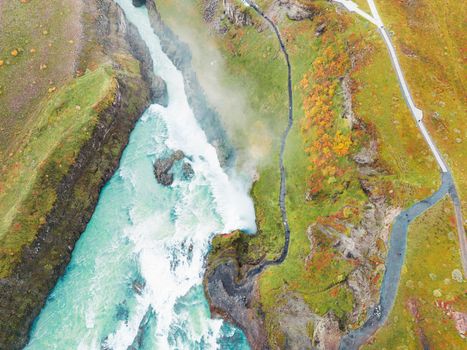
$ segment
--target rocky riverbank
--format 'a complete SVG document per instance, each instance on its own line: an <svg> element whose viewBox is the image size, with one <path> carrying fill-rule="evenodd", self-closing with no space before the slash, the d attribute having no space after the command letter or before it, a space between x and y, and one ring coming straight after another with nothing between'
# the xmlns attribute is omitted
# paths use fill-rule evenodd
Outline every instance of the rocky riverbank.
<svg viewBox="0 0 467 350"><path fill-rule="evenodd" d="M20 349L27 343L30 327L46 301L48 295L65 269L70 259L73 248L91 217L98 200L100 191L118 166L120 156L128 141L129 135L139 117L152 100L164 104L167 98L164 83L152 73L152 62L145 46L135 28L127 23L121 10L110 0L97 1L87 0L83 17L87 42L93 44L92 51L99 51L99 56L104 64L111 63L114 70L117 86L111 104L99 113L97 125L90 138L81 149L74 163L55 189L56 200L44 223L37 232L35 240L29 245L23 248L19 262L8 276L0 280L0 349ZM89 47L84 47L80 58L89 57Z"/></svg>

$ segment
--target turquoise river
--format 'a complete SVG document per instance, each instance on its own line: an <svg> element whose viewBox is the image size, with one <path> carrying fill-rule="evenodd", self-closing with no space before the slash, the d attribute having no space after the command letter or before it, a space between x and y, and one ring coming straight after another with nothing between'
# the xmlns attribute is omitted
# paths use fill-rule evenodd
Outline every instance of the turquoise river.
<svg viewBox="0 0 467 350"><path fill-rule="evenodd" d="M253 204L248 194L248 183L231 171L227 172L220 166L214 147L208 143L206 136L197 123L187 102L182 75L162 51L159 42L150 25L146 8L134 8L129 0L118 0L129 21L136 25L152 56L155 73L166 81L170 103L167 108L152 104L140 119L132 133L118 170L103 190L92 218L76 246L66 272L53 290L32 329L28 350L75 349L249 349L246 339L240 330L218 319L211 319L202 284L204 258L209 248L210 239L216 233L242 229L252 232L256 230ZM166 156L173 150L183 150L195 173L191 179L184 179L180 167L174 169L175 181L170 187L163 187L156 182L153 172L154 159Z"/></svg>

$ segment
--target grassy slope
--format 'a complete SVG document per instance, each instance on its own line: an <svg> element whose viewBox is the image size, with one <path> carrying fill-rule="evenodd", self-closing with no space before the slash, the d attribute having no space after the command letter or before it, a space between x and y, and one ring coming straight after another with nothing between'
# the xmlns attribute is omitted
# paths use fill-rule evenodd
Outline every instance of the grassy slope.
<svg viewBox="0 0 467 350"><path fill-rule="evenodd" d="M1 24L0 73L0 114L1 118L0 133L0 211L2 215L0 223L0 277L7 276L17 260L22 247L33 240L39 227L43 224L56 199L56 187L73 163L82 146L89 138L98 120L98 113L113 101L116 86L115 73L109 65L100 66L93 63L96 59L102 61L99 51L93 43L82 43L83 32L82 3L78 1L55 0L48 2L31 0L26 2L10 1L1 3ZM81 64L84 68L91 63L93 71L77 72L80 52L84 48Z"/></svg>
<svg viewBox="0 0 467 350"><path fill-rule="evenodd" d="M38 103L49 94L49 89L59 88L66 81L72 78L79 49L81 45L82 27L80 22L82 1L70 0L53 0L49 1L33 0L24 1L0 1L0 64L0 111L0 161L9 157L10 153L16 150L30 127L30 123L34 123L37 115L35 108Z"/></svg>
<svg viewBox="0 0 467 350"><path fill-rule="evenodd" d="M47 215L57 199L56 188L73 164L82 147L93 133L101 112L113 102L117 86L117 76L124 80L130 89L136 91L140 76L139 63L123 51L112 54L113 67L97 42L95 20L92 13L85 12L81 1L53 0L47 3L35 0L23 2L17 1L0 2L0 27L8 30L0 30L0 59L3 63L0 67L0 214L0 277L7 276L18 259L22 247L33 240L39 228L45 223ZM103 168L116 157L121 145L115 144L112 149L102 149ZM146 97L142 94L128 100L125 106L129 115L133 115L136 105ZM76 201L90 206L91 196L77 188ZM81 180L97 184L101 174L97 172ZM16 57L10 53L14 50L19 51Z"/></svg>
<svg viewBox="0 0 467 350"><path fill-rule="evenodd" d="M461 1L451 0L421 0L412 2L390 1L383 1L376 1L381 17L390 30L394 31L394 42L399 54L400 60L417 105L424 111L426 124L450 166L463 202L464 217L467 213L467 167L467 132L465 126L465 112L467 108L465 96L466 87L465 78L467 71L465 63L465 46L466 36L465 19L467 15L467 4Z"/></svg>
<svg viewBox="0 0 467 350"><path fill-rule="evenodd" d="M461 271L460 261L453 207L449 200L445 199L416 220L409 229L407 257L403 270L399 292L394 309L389 318L388 322L376 335L371 345L365 346L364 349L423 349L420 337L420 330L424 335L429 348L436 349L465 349L465 342L456 331L454 322L443 308L437 306L436 302L445 301L453 311L467 311L466 287L466 281L460 282L453 279L452 272L456 269ZM417 305L418 315L409 309L409 302ZM442 294L434 295L438 289Z"/></svg>
<svg viewBox="0 0 467 350"><path fill-rule="evenodd" d="M14 154L2 166L2 191L0 191L0 212L4 213L0 225L0 276L6 275L18 257L18 253L23 245L31 242L41 224L45 223L45 217L52 207L56 198L55 188L74 162L82 145L89 139L98 120L98 113L112 102L115 94L116 82L111 67L105 66L74 80L44 101L41 106L27 137Z"/></svg>
<svg viewBox="0 0 467 350"><path fill-rule="evenodd" d="M300 120L303 116L302 97L298 83L309 70L314 59L323 49L314 34L314 28L319 21L291 22L286 20L279 25L285 37L294 69L295 110L296 124L289 137L287 147L286 162L288 181L288 211L292 232L289 256L282 265L268 269L260 278L261 301L274 342L280 344L281 340L276 324L275 306L280 302L283 290L298 292L315 313L323 314L331 310L342 316L352 308L352 299L348 290L343 288L330 292L326 290L329 286L342 280L352 267L346 260L332 259L318 271L307 272L304 260L309 253L310 244L306 235L306 228L320 216L325 216L334 212L350 202L360 206L367 200L355 181L337 201L325 199L305 203L306 179L309 175L303 139L299 129ZM420 138L402 99L395 76L386 73L391 67L383 45L376 34L372 33L372 41L375 46L375 51L370 62L353 76L359 88L354 98L356 112L365 122L373 123L380 141L380 156L389 171L387 177L379 180L388 180L394 183L393 205L403 206L430 193L437 185L439 180L436 171L432 171L433 161ZM268 29L259 33L253 28L231 28L226 35L217 42L226 60L226 73L225 82L241 82L249 97L253 114L249 118L271 126L275 136L284 127L286 114L285 68L274 38ZM283 235L277 203L279 178L277 163L278 144L275 140L269 156L273 161L258 164L260 177L253 187L252 195L255 200L259 234L253 237L247 237L236 234L225 239L218 237L213 241L213 254L225 252L222 247L236 246L241 262L252 262L265 253L270 258L278 253L283 243ZM199 16L195 17L196 12L186 4L167 0L158 2L164 20L173 26L184 20L176 15L187 10L191 15L186 17L186 23L207 41L216 40L204 34ZM353 32L368 33L368 26L360 21L353 22L341 17L337 18L332 8L327 8L324 20L334 21L329 30L336 30L340 20L348 21L348 29L336 34L343 39ZM324 242L325 248L321 253L323 258L332 253L332 248ZM341 97L336 97L335 108L340 109ZM242 136L239 142L248 144L250 138Z"/></svg>

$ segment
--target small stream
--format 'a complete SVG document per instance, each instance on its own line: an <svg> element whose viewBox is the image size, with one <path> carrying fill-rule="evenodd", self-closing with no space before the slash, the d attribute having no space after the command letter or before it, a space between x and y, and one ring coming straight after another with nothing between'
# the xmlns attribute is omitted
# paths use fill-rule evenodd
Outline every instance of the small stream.
<svg viewBox="0 0 467 350"><path fill-rule="evenodd" d="M103 189L93 216L75 247L70 264L50 295L45 306L34 323L26 349L116 349L249 349L243 332L219 319L211 319L202 284L204 259L214 234L240 229L253 233L256 229L253 204L244 180L233 173L228 175L220 165L215 148L208 142L205 134L199 126L187 101L182 75L161 49L159 40L151 28L146 7L134 8L131 0L117 0L130 22L134 24L148 47L154 63L154 72L167 82L169 103L167 108L152 104L143 115L131 134L129 143L122 156L119 169ZM156 159L167 156L175 150L182 150L186 156L184 161L189 163L194 171L194 177L185 178L181 164L176 165L174 171L175 181L171 186L165 187L157 183L153 173L153 165Z"/></svg>

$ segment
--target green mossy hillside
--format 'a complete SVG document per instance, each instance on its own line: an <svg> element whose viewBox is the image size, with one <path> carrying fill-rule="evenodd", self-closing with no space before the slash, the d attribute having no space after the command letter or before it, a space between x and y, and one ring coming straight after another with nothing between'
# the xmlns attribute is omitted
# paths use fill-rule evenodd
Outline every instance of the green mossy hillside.
<svg viewBox="0 0 467 350"><path fill-rule="evenodd" d="M456 312L465 314L467 307L466 282L462 276L454 212L450 199L446 198L414 221L409 230L406 261L404 265L398 293L394 308L385 326L378 331L370 343L363 349L424 349L428 348L437 349L464 349L466 342L460 333L464 326L459 322L460 330L456 330Z"/></svg>
<svg viewBox="0 0 467 350"><path fill-rule="evenodd" d="M99 119L99 114L113 103L117 86L114 70L109 66L103 66L93 72L89 71L81 77L77 78L49 97L40 108L39 116L30 127L29 134L15 154L8 158L1 167L2 179L0 186L0 212L4 213L0 226L0 276L6 276L18 258L20 249L34 239L38 228L46 222L46 216L55 203L57 187L76 160L81 148L90 138Z"/></svg>

